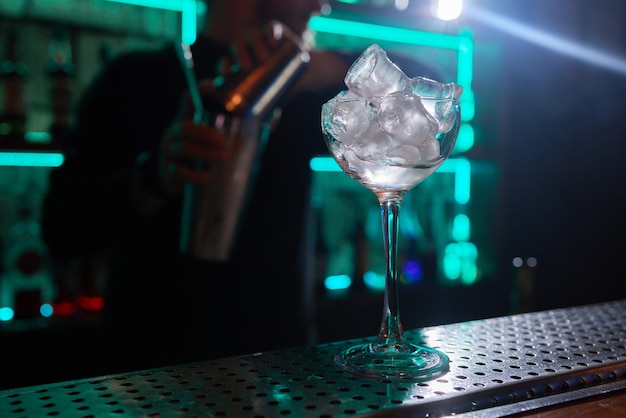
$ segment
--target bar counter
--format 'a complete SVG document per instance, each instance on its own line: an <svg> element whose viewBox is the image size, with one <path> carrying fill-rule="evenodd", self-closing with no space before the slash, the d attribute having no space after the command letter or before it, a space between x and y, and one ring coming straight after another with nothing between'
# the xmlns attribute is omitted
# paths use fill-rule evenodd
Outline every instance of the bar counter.
<svg viewBox="0 0 626 418"><path fill-rule="evenodd" d="M626 408L626 300L450 324L406 331L406 338L444 351L450 358L450 370L443 376L422 382L399 379L367 379L340 370L333 364L333 355L346 346L369 339L358 339L173 366L0 391L0 416L4 418L69 417L260 417L447 417L535 416L550 417L571 416L573 407L577 411L589 411L589 415L579 414L575 416L623 416Z"/></svg>

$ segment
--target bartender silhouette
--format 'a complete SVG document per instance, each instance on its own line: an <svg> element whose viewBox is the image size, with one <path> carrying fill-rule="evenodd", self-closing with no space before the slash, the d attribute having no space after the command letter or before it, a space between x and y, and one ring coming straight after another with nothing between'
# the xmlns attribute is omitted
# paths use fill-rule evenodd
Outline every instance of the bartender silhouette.
<svg viewBox="0 0 626 418"><path fill-rule="evenodd" d="M305 318L302 313L302 245L309 181L309 158L327 152L320 137L319 114L321 104L341 89L343 76L350 62L329 53L312 53L311 62L295 87L269 137L233 255L227 262L210 262L183 255L179 249L183 182L206 184L214 180L210 170L197 169L199 160L209 166L233 157L216 127L194 124L188 111L187 83L176 50L180 45L172 43L161 49L121 54L104 67L84 93L76 108L75 121L65 141L65 164L51 172L49 190L43 205L43 235L53 257L61 264L77 260L105 259L104 345L84 348L100 350L102 367L112 372L161 366L307 344ZM277 20L299 35L306 30L309 17L320 10L319 0L207 0L207 22L191 46L197 82L228 76L235 64L242 70L263 61L262 31L269 21Z"/></svg>

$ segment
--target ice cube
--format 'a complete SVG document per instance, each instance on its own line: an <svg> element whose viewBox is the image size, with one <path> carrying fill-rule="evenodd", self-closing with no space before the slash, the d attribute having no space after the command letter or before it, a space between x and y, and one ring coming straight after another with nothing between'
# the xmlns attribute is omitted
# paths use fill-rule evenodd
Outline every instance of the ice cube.
<svg viewBox="0 0 626 418"><path fill-rule="evenodd" d="M322 127L323 131L331 135L337 140L348 146L359 136L363 133L369 124L369 120L374 117L372 109L368 105L366 101L351 93L345 91L340 93L322 106Z"/></svg>
<svg viewBox="0 0 626 418"><path fill-rule="evenodd" d="M440 145L439 141L434 138L425 141L421 144L419 146L420 155L422 159L422 162L429 162L435 161L441 158Z"/></svg>
<svg viewBox="0 0 626 418"><path fill-rule="evenodd" d="M423 98L423 104L428 111L439 123L438 133L446 133L451 129L455 119L454 106L450 100L437 100L440 99L459 99L463 90L462 86L454 83L441 83L425 77L417 76L410 79L407 86L407 90Z"/></svg>
<svg viewBox="0 0 626 418"><path fill-rule="evenodd" d="M422 97L448 98L459 99L463 90L462 86L454 83L443 83L421 76L417 76L410 79L407 88L413 93Z"/></svg>
<svg viewBox="0 0 626 418"><path fill-rule="evenodd" d="M419 149L415 146L406 144L401 144L392 148L388 151L386 155L393 163L398 164L405 165L409 166L419 164L422 160L422 156Z"/></svg>
<svg viewBox="0 0 626 418"><path fill-rule="evenodd" d="M454 125L456 118L456 113L457 111L452 102L448 100L443 100L436 103L433 115L438 122L439 126L438 133L446 133L450 131Z"/></svg>
<svg viewBox="0 0 626 418"><path fill-rule="evenodd" d="M401 143L410 144L419 144L429 139L434 138L439 128L438 124L434 117L426 110L420 98L413 94L401 92L395 92L382 99L379 106L377 117L378 122L382 130L387 133L395 140Z"/></svg>
<svg viewBox="0 0 626 418"><path fill-rule="evenodd" d="M395 143L389 135L381 130L377 123L374 122L354 141L351 147L360 159L372 161L380 161L385 159L387 150L388 150L395 146Z"/></svg>
<svg viewBox="0 0 626 418"><path fill-rule="evenodd" d="M349 69L344 79L344 81L349 90L360 96L365 97L383 96L393 92L400 91L406 89L409 82L409 77L396 65L390 60L387 54L381 47L376 44L372 44L365 50L361 54L354 62Z"/></svg>

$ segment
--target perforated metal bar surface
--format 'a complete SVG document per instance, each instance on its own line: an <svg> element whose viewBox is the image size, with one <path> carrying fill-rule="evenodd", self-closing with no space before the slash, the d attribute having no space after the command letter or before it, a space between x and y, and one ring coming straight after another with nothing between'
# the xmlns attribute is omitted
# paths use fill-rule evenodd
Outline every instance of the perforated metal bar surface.
<svg viewBox="0 0 626 418"><path fill-rule="evenodd" d="M626 300L608 303L432 327L406 332L407 339L440 349L450 356L450 372L433 380L418 382L407 380L377 380L361 378L337 369L332 358L337 351L362 340L345 341L308 348L292 349L60 383L0 391L0 416L4 418L29 417L171 417L348 417L352 416L429 417L475 415L479 412L499 411L498 416L522 410L528 411L543 405L626 389Z"/></svg>

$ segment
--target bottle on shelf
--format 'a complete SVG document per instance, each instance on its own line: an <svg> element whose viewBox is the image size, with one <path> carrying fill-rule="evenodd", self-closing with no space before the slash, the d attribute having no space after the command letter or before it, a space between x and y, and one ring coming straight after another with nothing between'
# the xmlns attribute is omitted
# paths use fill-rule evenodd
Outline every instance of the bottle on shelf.
<svg viewBox="0 0 626 418"><path fill-rule="evenodd" d="M4 244L3 259L4 268L0 282L0 308L9 308L13 310L16 319L41 317L41 309L43 304L52 302L54 290L48 267L48 258L47 249L40 235L40 225L35 215L35 202L31 193L25 191L16 196L16 215L14 220L7 230Z"/></svg>
<svg viewBox="0 0 626 418"><path fill-rule="evenodd" d="M54 30L54 32L49 44L49 49L48 62L46 68L46 72L49 78L50 86L50 104L52 116L52 120L49 130L50 135L53 142L61 143L70 125L71 89L71 81L75 73L75 67L72 57L72 47L69 32L66 28L58 26Z"/></svg>
<svg viewBox="0 0 626 418"><path fill-rule="evenodd" d="M24 140L24 136L26 123L26 117L24 93L24 85L26 77L28 73L26 65L19 60L19 54L18 50L19 38L16 27L10 27L6 33L6 39L5 54L0 65L0 77L4 92L2 100L2 109L0 109L0 143L22 141Z"/></svg>

